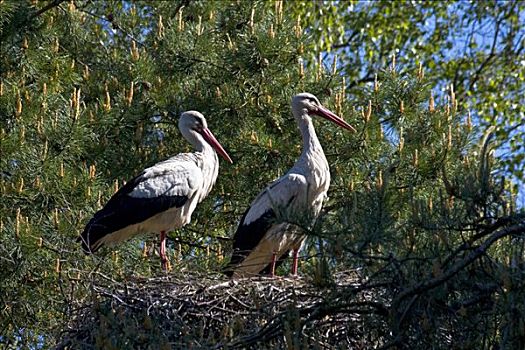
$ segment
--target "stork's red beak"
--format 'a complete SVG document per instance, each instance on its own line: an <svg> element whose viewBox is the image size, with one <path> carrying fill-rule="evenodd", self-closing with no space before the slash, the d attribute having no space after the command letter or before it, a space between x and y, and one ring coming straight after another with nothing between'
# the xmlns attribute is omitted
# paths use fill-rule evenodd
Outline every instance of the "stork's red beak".
<svg viewBox="0 0 525 350"><path fill-rule="evenodd" d="M312 113L320 116L328 120L333 122L339 126L351 131L356 132L355 128L354 128L343 119L327 109L322 106L319 106L317 110L318 111L313 111Z"/></svg>
<svg viewBox="0 0 525 350"><path fill-rule="evenodd" d="M203 128L201 132L201 134L208 143L226 160L231 163L233 163L232 159L230 157L224 149L217 140L211 131L207 128Z"/></svg>

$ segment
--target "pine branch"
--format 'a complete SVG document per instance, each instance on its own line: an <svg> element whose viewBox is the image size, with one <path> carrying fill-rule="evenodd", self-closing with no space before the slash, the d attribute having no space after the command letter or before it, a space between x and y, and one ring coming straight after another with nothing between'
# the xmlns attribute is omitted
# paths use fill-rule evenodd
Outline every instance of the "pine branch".
<svg viewBox="0 0 525 350"><path fill-rule="evenodd" d="M404 299L421 294L439 286L448 281L467 266L486 253L486 252L495 242L504 237L512 235L523 234L525 233L525 222L521 222L515 225L510 226L495 232L483 243L461 261L452 266L447 272L437 277L421 282L410 288L403 290L394 300L392 304L392 310L396 310Z"/></svg>
<svg viewBox="0 0 525 350"><path fill-rule="evenodd" d="M66 1L67 0L54 0L44 7L33 14L32 14L28 20L28 21L32 20L46 12L58 6L62 3Z"/></svg>
<svg viewBox="0 0 525 350"><path fill-rule="evenodd" d="M480 223L470 223L478 226L478 230L481 226L484 230L476 234L471 237L469 237L468 241L462 244L445 259L442 264L442 267L446 266L450 262L462 251L472 249L472 244L476 241L488 235L503 226L517 222L521 220L525 220L525 214L515 214L517 215L502 217L498 219L490 225L483 225Z"/></svg>

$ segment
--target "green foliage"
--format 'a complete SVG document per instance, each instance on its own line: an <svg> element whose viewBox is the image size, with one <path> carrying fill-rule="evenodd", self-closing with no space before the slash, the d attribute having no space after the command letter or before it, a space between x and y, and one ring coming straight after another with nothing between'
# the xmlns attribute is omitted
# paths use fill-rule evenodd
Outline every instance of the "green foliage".
<svg viewBox="0 0 525 350"><path fill-rule="evenodd" d="M102 206L120 185L147 166L190 148L175 126L181 111L199 109L207 118L210 128L233 157L234 165L222 163L219 178L210 196L198 206L190 225L170 234L171 273L182 278L186 272L207 274L219 271L230 248L229 239L247 205L267 183L286 172L300 153L299 137L289 106L292 95L307 90L357 128L356 135L321 120L315 124L332 170L330 198L308 240L302 268L316 286L334 289L321 308L326 316L347 311L335 301L361 299L363 290L385 303L377 314L365 312L363 321L373 335L370 344L381 344L444 347L440 335L451 337L467 348L480 345L508 347L523 344L523 317L515 312L524 308L525 254L523 235L524 212L516 212L516 187L504 176L506 169L516 176L522 175L523 144L512 138L522 136L523 80L519 68L523 44L507 36L519 34L521 3L498 4L485 13L477 3L452 5L438 2L402 6L394 2L351 3L283 2L216 1L132 2L57 1L46 4L34 1L0 1L0 138L1 142L0 267L0 344L10 347L54 346L81 307L90 304L97 320L104 319L108 327L96 328L112 335L112 346L125 347L134 328L112 332L114 314L91 287L106 280L121 282L160 275L160 264L155 252L156 236L142 236L96 256L84 256L76 239L91 215ZM470 44L472 60L444 53L459 22L476 23L496 19L505 34L495 53L487 55ZM338 284L335 273L351 269L359 275L359 293L351 286ZM333 71L318 53L338 51L340 75ZM145 333L154 348L165 340L158 329ZM492 150L508 141L512 158ZM385 69L392 53L397 52L398 68ZM453 81L456 91L430 92ZM300 321L312 327L306 312L298 312ZM470 95L473 122L463 101ZM419 24L436 19L433 31ZM504 44L509 40L519 46L515 53ZM419 60L426 68L425 76L414 66ZM487 124L500 124L500 128L484 131ZM284 333L290 333L290 324L281 326ZM108 336L100 333L100 343Z"/></svg>
<svg viewBox="0 0 525 350"><path fill-rule="evenodd" d="M447 94L446 87L453 84L460 110L470 110L481 126L497 126L496 135L500 157L508 172L512 173L518 183L522 186L524 177L525 129L524 70L525 60L525 4L521 1L508 1L489 4L485 2L447 2L443 1L412 3L397 1L372 1L366 2L344 1L288 3L288 9L298 17L313 39L306 51L311 53L308 61L315 62L318 50L328 51L338 56L338 67L348 79L350 97L359 96L362 86L374 80L374 74L392 60L394 54L399 65L407 70L415 70L418 64L422 64L429 82L438 90L436 96L443 97Z"/></svg>

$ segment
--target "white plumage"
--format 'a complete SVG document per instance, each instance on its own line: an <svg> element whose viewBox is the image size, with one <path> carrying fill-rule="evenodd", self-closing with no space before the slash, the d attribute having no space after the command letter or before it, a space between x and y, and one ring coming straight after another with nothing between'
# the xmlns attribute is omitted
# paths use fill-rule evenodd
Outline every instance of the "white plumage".
<svg viewBox="0 0 525 350"><path fill-rule="evenodd" d="M211 190L217 178L219 165L215 150L228 161L232 162L230 158L208 128L205 118L199 112L189 111L182 114L179 123L179 128L182 134L195 148L195 153L182 153L147 168L117 191L103 208L95 214L86 226L80 238L84 250L88 253L92 253L104 245L112 246L139 234L144 233L157 232L161 234L161 244L160 253L164 268L168 267L165 251L165 240L167 231L184 226L191 221L191 216L197 204L203 200Z"/></svg>
<svg viewBox="0 0 525 350"><path fill-rule="evenodd" d="M226 271L235 278L252 276L262 273L274 274L276 264L291 251L293 252L292 274L296 274L298 253L304 240L303 228L311 228L320 212L330 184L330 175L329 166L316 134L311 115L319 115L349 130L355 130L342 119L323 107L314 95L305 93L294 96L292 103L292 111L302 136L303 148L301 155L292 168L283 176L273 182L257 196L245 213L234 236L233 254Z"/></svg>

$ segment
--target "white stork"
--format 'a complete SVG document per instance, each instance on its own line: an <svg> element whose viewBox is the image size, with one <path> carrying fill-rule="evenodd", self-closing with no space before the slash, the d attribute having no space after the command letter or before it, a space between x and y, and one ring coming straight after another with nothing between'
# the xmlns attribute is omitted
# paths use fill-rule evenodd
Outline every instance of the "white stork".
<svg viewBox="0 0 525 350"><path fill-rule="evenodd" d="M116 192L102 209L98 211L88 223L79 239L85 252L92 253L104 245L114 245L142 233L160 233L160 253L163 269L167 270L166 243L166 232L183 226L189 223L196 205L204 199L212 189L218 175L219 163L216 151L231 164L232 160L208 128L204 115L196 111L188 111L181 114L178 125L183 137L193 145L196 151L192 153L182 153L147 168L128 182Z"/></svg>
<svg viewBox="0 0 525 350"><path fill-rule="evenodd" d="M318 115L346 129L356 131L353 127L324 107L314 95L307 93L301 93L292 98L292 111L302 136L303 150L295 165L283 176L271 183L258 195L244 214L233 239L233 252L230 262L225 271L228 275L237 278L269 273L274 277L276 264L281 263L283 258L288 255L291 249L293 256L292 275L297 274L298 254L305 237L301 232L301 228L312 226L320 212L330 184L330 173L328 163L316 134L311 115Z"/></svg>

